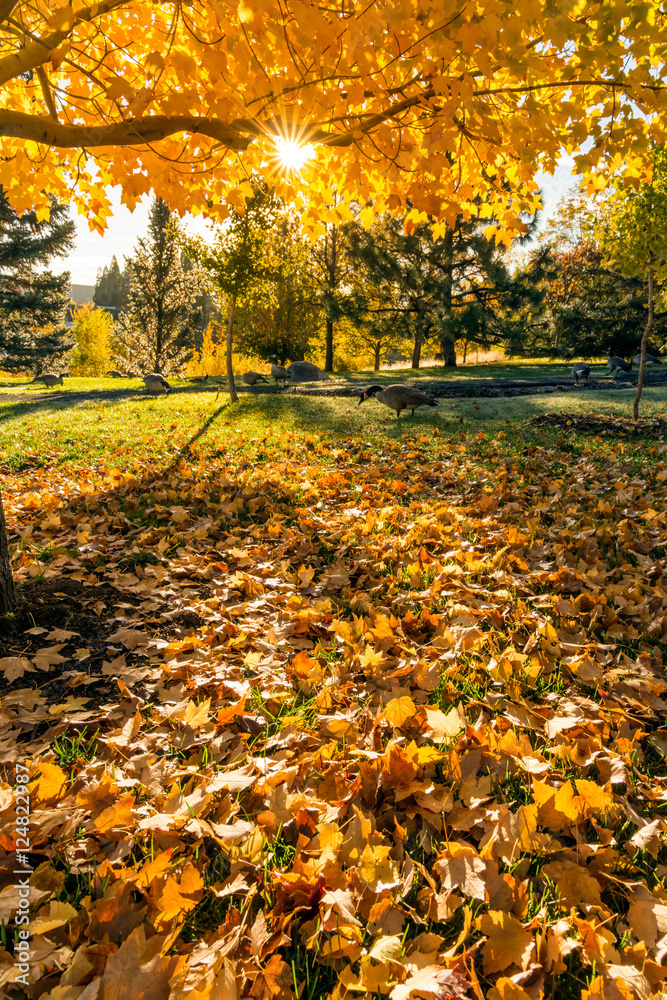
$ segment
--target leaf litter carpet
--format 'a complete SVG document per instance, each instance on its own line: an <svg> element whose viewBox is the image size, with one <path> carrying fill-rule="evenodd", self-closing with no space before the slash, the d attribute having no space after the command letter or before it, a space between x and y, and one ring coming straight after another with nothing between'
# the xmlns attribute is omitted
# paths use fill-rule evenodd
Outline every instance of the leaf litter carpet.
<svg viewBox="0 0 667 1000"><path fill-rule="evenodd" d="M537 1000L542 997L662 997L667 969L665 652L667 644L665 473L658 462L635 475L620 454L556 454L533 448L513 459L493 440L481 460L455 445L426 461L422 443L390 442L380 453L295 442L291 458L254 468L207 462L139 475L117 471L88 484L54 473L6 480L5 503L13 540L23 539L15 564L24 602L3 649L0 715L1 985L7 996L21 996L13 952L15 816L12 791L17 760L31 770L31 997L52 1000L286 1000L291 997Z"/></svg>

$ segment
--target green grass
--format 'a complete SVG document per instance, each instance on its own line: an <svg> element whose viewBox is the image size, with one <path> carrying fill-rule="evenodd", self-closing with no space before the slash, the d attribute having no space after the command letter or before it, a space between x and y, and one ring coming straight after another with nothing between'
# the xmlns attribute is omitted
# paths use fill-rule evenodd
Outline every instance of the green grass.
<svg viewBox="0 0 667 1000"><path fill-rule="evenodd" d="M79 475L116 469L144 470L146 463L164 466L184 455L188 462L207 455L226 456L234 465L240 458L258 464L276 458L288 461L305 447L315 463L319 454L331 464L331 453L342 446L358 448L355 460L360 466L390 457L392 447L410 440L419 448L421 462L450 453L453 445L472 451L489 451L490 439L503 432L495 447L495 456L517 454L534 443L548 446L563 439L563 429L526 427L529 418L546 412L599 413L630 416L633 389L511 397L440 399L437 409L418 410L413 417L396 418L389 409L371 399L361 406L352 398L294 396L289 392L277 395L242 395L238 406L231 406L222 394L218 399L192 390L168 396L150 397L145 394L72 402L57 399L0 402L0 471L29 473L50 467ZM641 413L664 416L667 406L667 386L646 389ZM592 437L579 436L579 446L590 445ZM595 445L598 451L610 446L606 440ZM634 455L641 451L641 441L632 447Z"/></svg>
<svg viewBox="0 0 667 1000"><path fill-rule="evenodd" d="M572 362L552 361L541 359L516 360L483 364L468 363L451 367L436 365L417 369L397 367L376 372L371 369L349 373L342 373L345 378L355 382L366 383L370 380L385 384L397 382L444 380L449 381L466 380L517 379L565 379L572 382ZM609 375L606 357L590 361L586 359L573 359L584 360L591 365L591 378Z"/></svg>
<svg viewBox="0 0 667 1000"><path fill-rule="evenodd" d="M440 364L417 369L406 367L385 368L377 372L371 369L352 372L333 372L332 379L354 384L410 382L451 381L547 379L562 379L570 383L572 379L572 362L552 361L545 359L516 359L516 360L483 364L468 363L449 368ZM65 378L63 386L56 386L51 389L39 384L31 384L31 376L2 376L0 378L0 396L9 394L29 397L43 394L94 393L115 399L134 397L139 393L148 395L141 379L121 379L72 376ZM226 384L226 376L212 376L207 384L189 382L174 376L168 376L173 392L179 394L217 393L218 383ZM605 358L585 359L591 365L591 378L610 377ZM631 374L631 383L635 382L636 374L635 370ZM240 383L240 371L237 376Z"/></svg>
<svg viewBox="0 0 667 1000"><path fill-rule="evenodd" d="M90 736L86 735L88 730L84 728L81 733L77 733L70 736L66 733L61 734L54 742L52 746L56 762L62 767L83 763L92 760L97 750L96 733Z"/></svg>
<svg viewBox="0 0 667 1000"><path fill-rule="evenodd" d="M0 396L4 394L31 396L49 394L67 394L72 392L103 393L118 398L130 395L134 395L138 392L148 396L146 388L141 378L82 377L74 376L64 378L62 386L58 385L51 388L39 383L32 384L32 378L28 375L13 376L1 375L0 380ZM217 391L219 381L226 384L226 377L216 376L206 384L191 383L187 380L182 380L174 376L169 376L168 380L174 389L181 392Z"/></svg>

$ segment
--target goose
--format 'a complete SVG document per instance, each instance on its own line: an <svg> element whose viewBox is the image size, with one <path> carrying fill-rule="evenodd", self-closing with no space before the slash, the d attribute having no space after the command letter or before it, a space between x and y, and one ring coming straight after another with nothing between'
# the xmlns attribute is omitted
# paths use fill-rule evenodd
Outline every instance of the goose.
<svg viewBox="0 0 667 1000"><path fill-rule="evenodd" d="M138 374L132 371L127 371L125 377L130 378L139 378Z"/></svg>
<svg viewBox="0 0 667 1000"><path fill-rule="evenodd" d="M633 361L627 362L622 358L610 355L608 359L607 366L615 379L619 371L628 372L632 369Z"/></svg>
<svg viewBox="0 0 667 1000"><path fill-rule="evenodd" d="M437 402L431 397L414 388L401 384L396 384L385 387L373 384L360 392L359 405L373 396L381 403L396 411L399 420L402 409L410 409L413 416L416 408L423 406L437 406Z"/></svg>
<svg viewBox="0 0 667 1000"><path fill-rule="evenodd" d="M263 374L252 371L243 373L242 378L243 382L248 385L253 386L259 382L268 383L268 379Z"/></svg>
<svg viewBox="0 0 667 1000"><path fill-rule="evenodd" d="M169 394L171 388L162 375L158 373L152 373L143 376L142 379L146 387L150 391L159 391L164 388L166 393Z"/></svg>
<svg viewBox="0 0 667 1000"><path fill-rule="evenodd" d="M46 373L35 377L29 384L42 383L48 387L52 387L56 385L63 385L63 377L67 377L67 373L61 373L58 375L50 373Z"/></svg>
<svg viewBox="0 0 667 1000"><path fill-rule="evenodd" d="M120 371L116 370L111 370L107 372L106 371L105 376L115 378L122 378L124 377L122 373Z"/></svg>
<svg viewBox="0 0 667 1000"><path fill-rule="evenodd" d="M205 376L195 376L186 380L193 383L204 383L208 380L209 376L207 373Z"/></svg>
<svg viewBox="0 0 667 1000"><path fill-rule="evenodd" d="M270 375L275 379L276 385L281 379L284 385L286 381L292 378L291 374L283 367L275 363L271 363Z"/></svg>
<svg viewBox="0 0 667 1000"><path fill-rule="evenodd" d="M580 378L583 379L585 386L590 374L590 368L587 364L581 363L575 363L572 368L572 373L575 380L575 384L578 384Z"/></svg>
<svg viewBox="0 0 667 1000"><path fill-rule="evenodd" d="M645 362L646 366L656 364L662 364L662 359L648 353L646 355ZM633 361L636 366L639 366L641 363L641 354L639 353L633 357Z"/></svg>

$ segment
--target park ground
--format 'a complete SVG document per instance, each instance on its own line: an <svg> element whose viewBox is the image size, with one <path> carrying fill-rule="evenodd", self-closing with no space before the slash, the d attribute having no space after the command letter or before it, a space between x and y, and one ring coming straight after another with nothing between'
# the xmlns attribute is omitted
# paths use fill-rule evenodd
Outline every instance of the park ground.
<svg viewBox="0 0 667 1000"><path fill-rule="evenodd" d="M21 604L0 638L1 762L11 766L21 756L31 767L34 958L41 969L37 995L72 1000L150 992L151 998L211 1000L446 996L517 1000L648 996L663 989L667 858L666 610L667 386L647 389L639 426L629 420L633 390L621 389L505 398L447 399L400 421L374 400L244 394L237 406L193 387L165 398L123 386L118 397L89 398L90 380L72 380L85 394L16 395L7 381L0 399L0 473ZM14 947L3 925L0 982L10 989ZM0 852L11 850L8 800L4 807ZM0 884L0 915L11 908L12 884Z"/></svg>

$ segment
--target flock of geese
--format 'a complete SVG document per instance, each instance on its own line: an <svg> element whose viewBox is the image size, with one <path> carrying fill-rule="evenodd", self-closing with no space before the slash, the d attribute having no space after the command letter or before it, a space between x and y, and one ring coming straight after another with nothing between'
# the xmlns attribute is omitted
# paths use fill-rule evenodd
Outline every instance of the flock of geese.
<svg viewBox="0 0 667 1000"><path fill-rule="evenodd" d="M423 406L434 407L438 405L435 399L415 388L402 384L385 386L374 384L358 390L359 405L372 398L396 412L398 419L403 410L410 410L413 416L416 409ZM329 378L310 362L295 362L287 369L276 363L271 364L270 374L276 385L281 382L284 386L288 381ZM141 378L148 391L163 391L168 395L172 387L161 374L153 372L139 377L133 372L122 373L117 370L109 370L106 375L113 378ZM628 362L610 353L607 363L611 377L615 379L619 372L630 372L633 366L641 364L641 355L637 354ZM67 373L53 374L47 373L36 376L29 384L41 383L49 387L62 385ZM571 369L576 384L587 384L591 369L588 364L576 362ZM266 375L252 370L242 374L243 383L252 387L261 383L270 384ZM650 354L646 354L646 365L660 364L662 359ZM187 381L195 383L208 383L209 375L191 377ZM211 384L221 385L218 381L211 380Z"/></svg>
<svg viewBox="0 0 667 1000"><path fill-rule="evenodd" d="M616 378L620 372L631 372L633 365L639 366L641 363L641 354L637 354L628 362L624 359L620 357L611 355L611 350L607 362L611 377ZM579 384L581 379L586 386L591 369L589 365L585 363L575 363L572 368L572 373L575 380L575 384ZM646 366L663 363L661 359L647 352L645 362Z"/></svg>
<svg viewBox="0 0 667 1000"><path fill-rule="evenodd" d="M369 399L373 398L396 412L398 419L402 410L410 410L413 416L416 409L422 406L436 407L437 403L435 399L415 388L401 384L385 386L374 384L358 391L360 405ZM163 391L168 395L172 387L160 373L149 373L141 377L148 391ZM41 383L49 387L63 384L63 379L68 373L53 374L47 373L35 377L29 384ZM294 379L294 373L277 364L271 364L271 373L276 385L280 382L285 383ZM268 377L261 373L250 371L242 374L242 381L250 387L260 383L269 383ZM105 374L113 378L138 377L133 374L124 374L116 370L111 370ZM194 376L189 382L206 383L210 377L206 376ZM303 375L308 373L309 362L296 363L304 367ZM316 366L309 366L317 371Z"/></svg>

